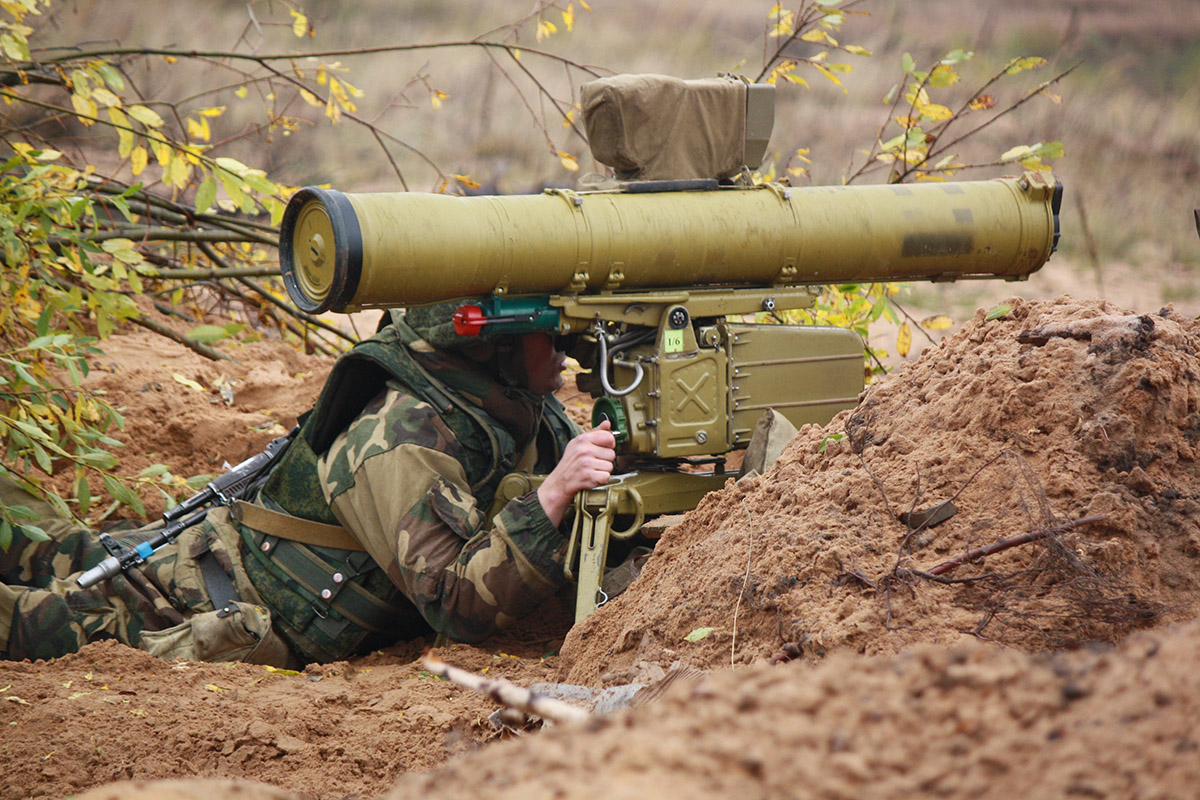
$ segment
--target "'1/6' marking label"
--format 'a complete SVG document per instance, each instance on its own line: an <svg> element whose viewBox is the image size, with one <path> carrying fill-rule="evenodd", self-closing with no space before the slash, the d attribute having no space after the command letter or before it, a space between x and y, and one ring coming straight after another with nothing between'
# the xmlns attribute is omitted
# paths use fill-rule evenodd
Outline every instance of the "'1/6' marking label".
<svg viewBox="0 0 1200 800"><path fill-rule="evenodd" d="M683 351L684 345L684 336L682 330L668 330L664 332L664 350L668 353L678 353Z"/></svg>

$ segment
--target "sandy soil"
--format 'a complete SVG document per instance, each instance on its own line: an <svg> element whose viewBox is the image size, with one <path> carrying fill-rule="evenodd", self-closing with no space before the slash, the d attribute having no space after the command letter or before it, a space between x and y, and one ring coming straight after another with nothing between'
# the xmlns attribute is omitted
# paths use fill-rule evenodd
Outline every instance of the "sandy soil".
<svg viewBox="0 0 1200 800"><path fill-rule="evenodd" d="M1195 448L1200 432L1200 324L1169 311L1140 314L1102 302L1015 300L1006 318L975 320L865 392L859 407L823 427L805 427L768 474L725 486L668 532L631 589L571 631L566 607L552 602L543 618L482 647L452 646L437 651L449 663L523 684L558 680L598 687L632 682L653 683L678 663L707 671L702 681L679 681L656 699L611 717L500 736L487 720L494 702L429 676L416 660L426 642L406 643L359 660L282 674L247 665L167 663L114 643L99 643L53 663L0 663L0 724L6 727L0 797L194 797L336 798L351 797L840 797L1187 796L1200 781L1200 622L1200 532ZM111 370L92 377L129 411L127 471L161 460L182 475L214 471L247 455L290 425L312 400L329 364L268 343L240 348L237 364L208 362L137 333L108 343ZM956 513L935 524L922 524L920 514L949 500ZM213 386L221 375L234 387L232 405Z"/></svg>

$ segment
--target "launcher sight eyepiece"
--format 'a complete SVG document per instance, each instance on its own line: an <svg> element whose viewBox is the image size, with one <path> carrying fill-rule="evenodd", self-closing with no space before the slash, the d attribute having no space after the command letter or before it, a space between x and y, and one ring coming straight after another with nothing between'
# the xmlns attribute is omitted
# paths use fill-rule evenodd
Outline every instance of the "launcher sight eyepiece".
<svg viewBox="0 0 1200 800"><path fill-rule="evenodd" d="M474 304L464 304L455 311L452 318L455 332L461 336L478 336L485 326L501 335L516 335L535 332L558 333L560 322L559 312L548 304L544 298L489 298Z"/></svg>

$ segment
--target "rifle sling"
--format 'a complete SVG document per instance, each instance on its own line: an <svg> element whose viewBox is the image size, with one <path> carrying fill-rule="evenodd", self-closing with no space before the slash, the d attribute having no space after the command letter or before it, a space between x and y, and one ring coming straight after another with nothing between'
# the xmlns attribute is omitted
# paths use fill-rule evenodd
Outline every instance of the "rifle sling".
<svg viewBox="0 0 1200 800"><path fill-rule="evenodd" d="M343 527L314 521L271 510L239 499L232 509L232 514L235 519L254 529L273 536L309 545L356 551L365 551L364 547Z"/></svg>

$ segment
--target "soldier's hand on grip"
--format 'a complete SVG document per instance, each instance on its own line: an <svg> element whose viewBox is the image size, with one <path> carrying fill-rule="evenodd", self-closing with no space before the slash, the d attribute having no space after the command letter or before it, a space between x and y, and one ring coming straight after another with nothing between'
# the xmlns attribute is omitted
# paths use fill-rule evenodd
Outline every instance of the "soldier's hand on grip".
<svg viewBox="0 0 1200 800"><path fill-rule="evenodd" d="M556 525L560 524L576 493L605 484L611 476L616 455L615 448L616 442L608 420L592 430L581 434L569 442L559 463L537 490L538 499L550 521Z"/></svg>

